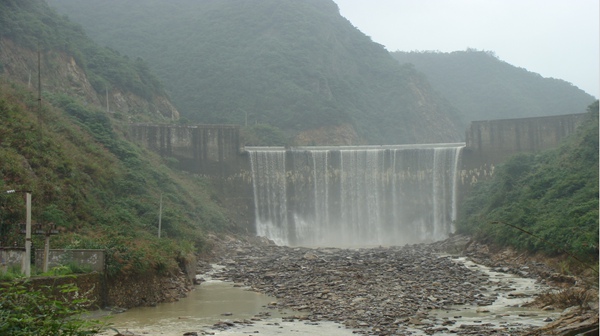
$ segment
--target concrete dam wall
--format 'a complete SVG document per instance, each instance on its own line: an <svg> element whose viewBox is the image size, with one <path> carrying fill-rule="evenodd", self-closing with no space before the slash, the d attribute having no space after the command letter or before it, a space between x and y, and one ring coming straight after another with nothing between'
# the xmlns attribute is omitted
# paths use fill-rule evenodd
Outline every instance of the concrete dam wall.
<svg viewBox="0 0 600 336"><path fill-rule="evenodd" d="M538 152L545 149L556 147L562 139L573 133L584 118L586 114L573 114L567 115L530 118L483 121L473 121L466 133L466 146L480 161L490 163L501 162L516 153L525 152Z"/></svg>
<svg viewBox="0 0 600 336"><path fill-rule="evenodd" d="M164 157L169 157L179 161L182 169L202 174L219 175L232 172L239 163L241 150L239 126L235 125L199 125L189 126L146 124L132 124L129 128L129 139L142 145L149 149L159 153Z"/></svg>
<svg viewBox="0 0 600 336"><path fill-rule="evenodd" d="M463 180L470 185L481 179L489 178L493 173L495 166L503 162L512 156L519 153L535 153L547 149L557 147L562 140L576 131L577 127L585 119L586 113L555 116L529 118L476 121L472 122L466 133L466 145L462 156Z"/></svg>
<svg viewBox="0 0 600 336"><path fill-rule="evenodd" d="M358 247L428 242L444 239L454 231L453 224L456 214L456 194L458 161L464 143L445 144L374 146L297 147L286 149L282 147L247 147L251 162L256 234L272 240L279 245L303 246Z"/></svg>
<svg viewBox="0 0 600 336"><path fill-rule="evenodd" d="M318 240L328 235L340 240L336 233L349 235L344 239L348 243L355 243L349 232L353 230L361 237L370 237L370 244L398 242L405 240L416 241L440 240L454 229L452 224L462 200L469 192L473 184L493 175L495 167L516 153L537 152L557 146L566 137L574 133L587 114L473 122L466 132L466 143L449 152L448 144L436 144L434 149L421 147L430 145L375 146L350 148L285 148L260 150L256 148L244 149L241 143L238 126L226 125L183 126L139 124L131 125L130 138L150 149L178 161L181 168L211 178L221 192L223 205L232 211L236 223L250 232L263 235L282 244L329 244ZM392 221L396 239L389 234ZM350 223L351 228L342 227L344 223Z"/></svg>
<svg viewBox="0 0 600 336"><path fill-rule="evenodd" d="M129 130L129 139L165 156L180 160L184 169L201 174L222 176L224 172L233 174L241 169L248 170L249 166L248 159L240 138L240 127L236 125L200 125L188 126L149 124L131 124ZM586 114L570 114L568 115L514 119L474 121L466 132L466 145L463 152L462 165L464 170L480 169L497 165L514 154L526 152L536 152L557 146L562 139L575 132L576 128L584 119Z"/></svg>

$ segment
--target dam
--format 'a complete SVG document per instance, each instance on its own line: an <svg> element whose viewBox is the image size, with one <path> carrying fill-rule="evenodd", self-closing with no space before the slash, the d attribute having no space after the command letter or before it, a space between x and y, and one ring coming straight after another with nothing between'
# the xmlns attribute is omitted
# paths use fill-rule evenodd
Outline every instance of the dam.
<svg viewBox="0 0 600 336"><path fill-rule="evenodd" d="M131 124L128 135L131 140L179 164L178 168L210 178L219 192L223 206L230 209L238 226L283 245L298 246L336 246L340 247L394 245L435 241L448 237L454 230L453 222L457 219L462 200L469 192L472 185L493 175L496 166L515 154L523 152L533 153L558 146L562 140L574 132L587 114L570 114L559 116L483 121L473 121L465 134L466 143L339 147L244 147L240 135L240 125L173 125Z"/></svg>
<svg viewBox="0 0 600 336"><path fill-rule="evenodd" d="M251 163L256 229L257 235L267 237L279 245L358 247L427 242L443 239L454 231L453 222L456 218L457 183L458 165L461 151L463 144L339 147L297 147L292 149L247 147Z"/></svg>

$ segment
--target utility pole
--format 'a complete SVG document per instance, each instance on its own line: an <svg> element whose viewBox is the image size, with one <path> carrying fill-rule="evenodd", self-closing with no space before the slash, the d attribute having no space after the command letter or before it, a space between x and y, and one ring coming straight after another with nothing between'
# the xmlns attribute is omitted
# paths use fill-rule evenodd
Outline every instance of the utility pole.
<svg viewBox="0 0 600 336"><path fill-rule="evenodd" d="M31 267L31 235L32 231L31 218L31 191L15 190L9 190L5 192L8 194L19 192L24 192L26 196L26 224L25 235L26 233L25 242L25 254L22 260L22 272L27 276L25 277L30 277Z"/></svg>
<svg viewBox="0 0 600 336"><path fill-rule="evenodd" d="M50 247L50 236L53 235L58 234L58 231L54 223L49 223L45 224L35 224L34 227L35 227L34 234L39 235L44 235L45 237L44 251L43 258L42 263L43 261L42 268L44 273L48 272L48 266Z"/></svg>
<svg viewBox="0 0 600 336"><path fill-rule="evenodd" d="M41 109L42 105L41 100L42 100L41 93L42 89L41 84L41 54L39 44L38 45L38 54L37 52L38 60L38 106L40 114L40 121L41 119Z"/></svg>
<svg viewBox="0 0 600 336"><path fill-rule="evenodd" d="M38 50L37 54L38 62L38 113L38 119L40 130L40 138L38 146L42 146L43 142L43 126L42 103L42 95L41 72L41 57L40 46L38 42ZM40 150L40 155L41 153L41 148Z"/></svg>
<svg viewBox="0 0 600 336"><path fill-rule="evenodd" d="M159 208L159 212L158 229L158 238L161 238L161 227L162 209L162 192L160 195Z"/></svg>
<svg viewBox="0 0 600 336"><path fill-rule="evenodd" d="M50 245L50 233L47 233L45 236L44 252L43 257L43 265L42 270L44 273L48 272L48 264Z"/></svg>
<svg viewBox="0 0 600 336"><path fill-rule="evenodd" d="M26 227L25 250L25 256L23 259L24 265L23 270L26 276L26 277L30 277L31 273L31 230L31 193L26 192Z"/></svg>

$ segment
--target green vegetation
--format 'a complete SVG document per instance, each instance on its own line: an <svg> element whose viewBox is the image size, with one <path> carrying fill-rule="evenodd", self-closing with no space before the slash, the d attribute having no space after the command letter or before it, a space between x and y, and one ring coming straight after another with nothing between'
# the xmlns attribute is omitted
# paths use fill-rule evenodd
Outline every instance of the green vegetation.
<svg viewBox="0 0 600 336"><path fill-rule="evenodd" d="M10 282L17 279L24 278L25 274L21 272L21 266L19 265L12 265L8 267L7 266L6 272L0 272L0 283L5 282Z"/></svg>
<svg viewBox="0 0 600 336"><path fill-rule="evenodd" d="M42 71L62 76L60 63L77 62L99 97L104 98L105 90L116 88L125 100L133 96L149 99L166 96L160 83L141 59L130 60L112 49L99 47L87 37L80 26L59 15L42 0L11 0L0 3L0 42L6 51L0 82L0 190L30 190L33 197L33 223L55 223L61 232L50 240L52 248L102 249L106 251L106 269L109 276L114 277L148 273L169 274L178 271L178 263L193 253L202 252L210 247L206 233L236 229L228 219L225 210L214 202L217 198L206 179L170 169L169 162L127 141L124 136L131 116L124 113L107 113L91 104L98 98L83 93L88 102L64 93L82 90L85 80L71 78L68 82L58 82L50 76L43 83L43 106L38 109L38 101L32 92L18 84L34 64L6 64L11 55L29 54L19 61L32 62L35 51L40 50L43 58ZM25 204L21 193L10 194L0 193L0 246L23 246L24 237L19 233L18 224L25 222ZM85 271L75 265L66 264L49 272L55 275ZM163 200L161 240L157 236L158 206L161 195ZM43 237L33 236L33 248L43 247ZM155 111L134 111L151 121ZM19 278L18 272L7 272L3 279ZM79 76L83 74L69 72L68 76Z"/></svg>
<svg viewBox="0 0 600 336"><path fill-rule="evenodd" d="M514 66L502 61L492 52L480 51L470 49L465 51L458 51L449 53L435 52L393 52L392 56L402 64L412 63L416 69L426 75L434 89L441 93L459 112L461 129L468 127L470 121L531 117L568 114L583 110L596 99L583 91L562 80L551 78L544 78L538 74Z"/></svg>
<svg viewBox="0 0 600 336"><path fill-rule="evenodd" d="M162 76L184 116L179 122L231 123L244 124L243 136L248 145L290 145L298 132L330 126L352 125L365 144L456 141L463 131L454 120L488 119L576 112L581 103L589 104L591 97L559 80L548 80L505 64L489 53L470 51L448 55L457 66L426 75L461 111L455 109L431 89L415 58L414 65L400 65L388 52L341 17L336 5L328 0L201 1L185 0L146 0L142 6L119 0L90 1L74 0L49 1L85 25L92 36L115 49L99 47L65 16L59 16L42 0L10 0L0 3L0 42L12 41L21 48L64 53L81 65L98 96L112 86L148 99L165 93L150 67ZM125 140L124 134L130 117L118 112L109 114L64 92L64 86L46 90L41 111L32 92L4 78L0 78L0 190L32 190L34 221L57 224L62 232L52 238L52 247L106 249L108 276L123 276L153 272L164 274L176 271L178 260L211 247L206 233L236 229L206 179L170 169L175 159L163 159ZM458 223L460 231L474 234L483 239L530 250L558 253L557 245L585 260L598 260L598 105L590 107L590 121L564 147L538 155L522 155L499 168L494 179L478 185L465 206L464 222ZM24 222L24 201L20 194L0 194L0 233L2 246L24 244L15 224ZM162 239L157 238L158 200L163 196ZM536 238L507 226L493 223L506 223L531 232ZM440 55L424 53L415 55L433 61ZM3 59L0 74L14 68ZM34 237L34 247L43 246L41 237ZM487 71L470 72L474 65ZM149 120L152 112L141 111ZM116 48L135 60L119 54ZM492 111L486 117L479 111Z"/></svg>
<svg viewBox="0 0 600 336"><path fill-rule="evenodd" d="M51 293L56 292L55 288L48 287L38 290L28 288L23 284L13 283L0 286L0 334L4 335L21 336L37 335L42 336L74 336L95 335L102 329L103 325L101 321L84 318L85 308L90 303L86 300L79 298L72 299L72 294L79 290L73 285L63 285L58 288L58 295L54 297Z"/></svg>
<svg viewBox="0 0 600 336"><path fill-rule="evenodd" d="M541 251L551 255L566 253L586 262L598 263L599 216L598 137L598 100L589 109L587 121L560 148L543 152L538 155L519 155L497 168L494 176L491 180L477 183L473 191L464 203L462 219L457 225L459 232L473 234L483 240L531 251ZM527 231L523 232L514 227Z"/></svg>
<svg viewBox="0 0 600 336"><path fill-rule="evenodd" d="M552 306L556 308L563 309L576 306L584 308L599 301L594 289L591 290L579 287L567 287L556 292L554 291L544 293L536 297L535 301L541 305L539 306ZM597 282L595 287L597 288Z"/></svg>
<svg viewBox="0 0 600 336"><path fill-rule="evenodd" d="M107 250L107 272L112 276L149 272L169 273L177 269L177 261L192 253L207 249L206 232L233 228L226 218L225 211L215 204L207 183L199 177L172 171L160 158L124 140L119 120L112 120L106 113L91 106L87 106L68 96L48 94L41 115L37 111L37 101L30 92L13 84L0 81L0 163L0 190L32 190L33 202L32 210L34 222L56 223L62 231L51 239L53 248L99 248ZM0 232L3 246L16 242L18 246L23 246L23 236L18 233L16 224L25 221L24 201L20 194L0 194ZM158 203L161 192L163 196L162 239L157 239ZM43 238L34 235L34 246L43 247Z"/></svg>
<svg viewBox="0 0 600 336"><path fill-rule="evenodd" d="M44 277L55 276L63 276L68 275L90 273L92 269L86 265L80 265L72 262L62 265L53 267L46 272L43 272L35 267L32 267L31 272L31 276L40 276ZM10 282L17 279L24 279L27 277L21 271L20 265L12 265L8 267L5 273L0 272L0 282Z"/></svg>
<svg viewBox="0 0 600 336"><path fill-rule="evenodd" d="M463 136L463 130L456 127L453 118L456 111L430 89L428 82L411 67L399 65L382 46L373 42L340 15L336 4L330 0L268 0L256 2L243 1L148 0L142 6L129 2L114 0L97 1L57 0L48 2L83 26L94 39L132 57L143 56L164 82L183 117L200 123L267 124L293 137L300 132L325 126L352 125L363 143L382 144L457 141Z"/></svg>
<svg viewBox="0 0 600 336"><path fill-rule="evenodd" d="M121 55L115 50L100 47L86 36L81 26L57 14L42 0L6 0L0 6L0 37L7 38L21 46L33 50L39 49L43 52L50 50L63 52L73 56L79 66L84 68L91 84L98 93L103 94L105 90L114 86L125 91L129 91L150 100L154 94L164 94L162 86L158 79L150 72L148 67L140 57L132 61Z"/></svg>
<svg viewBox="0 0 600 336"><path fill-rule="evenodd" d="M241 135L243 142L246 146L286 146L292 144L292 140L279 129L275 127L265 124L257 124L257 125L245 127L241 129Z"/></svg>
<svg viewBox="0 0 600 336"><path fill-rule="evenodd" d="M90 266L84 265L80 265L72 262L70 263L66 263L65 265L61 265L53 267L46 272L39 275L41 276L63 276L76 274L80 274L89 273L92 271Z"/></svg>

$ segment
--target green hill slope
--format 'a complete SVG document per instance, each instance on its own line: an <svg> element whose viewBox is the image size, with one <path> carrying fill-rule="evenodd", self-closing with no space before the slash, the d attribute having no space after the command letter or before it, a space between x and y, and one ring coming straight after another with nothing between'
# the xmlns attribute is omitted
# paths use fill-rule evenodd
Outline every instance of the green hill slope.
<svg viewBox="0 0 600 336"><path fill-rule="evenodd" d="M382 46L374 43L340 15L337 6L330 0L293 1L289 0L232 1L146 0L142 6L116 0L96 1L52 0L51 4L74 20L81 23L94 39L133 57L144 57L164 81L183 116L191 120L205 123L270 124L302 139L301 132L320 129L324 133L343 126L359 135L347 141L358 143L392 143L456 141L462 137L463 130L456 127L453 119L455 111L429 87L426 79L411 67L399 65Z"/></svg>
<svg viewBox="0 0 600 336"><path fill-rule="evenodd" d="M227 216L227 211L216 203L216 196L205 179L170 169L168 162L126 140L125 133L130 120L163 120L178 113L169 102L161 85L142 60L130 59L93 43L79 26L53 12L43 0L0 1L0 190L31 190L33 199L32 216L35 223L56 223L61 233L52 238L51 248L100 248L106 250L108 275L115 276L148 273L174 274L179 270L178 263L189 255L210 248L206 232L217 232L235 228ZM17 224L25 221L25 206L21 195L0 193L0 246L24 246L23 239ZM41 51L42 95L41 103L37 96L37 80L37 50ZM162 239L156 238L160 195L163 199ZM33 241L34 249L43 247L43 237L35 236ZM122 110L109 112L105 108L105 99L109 100L112 108L121 106ZM33 72L33 80L27 79Z"/></svg>
<svg viewBox="0 0 600 336"><path fill-rule="evenodd" d="M0 74L19 82L28 84L37 83L39 56L43 91L60 92L79 97L89 103L106 106L107 101L112 108L137 120L155 120L178 118L178 112L170 103L162 85L143 60L139 59L132 60L111 49L99 46L88 37L80 26L57 14L42 0L10 0L0 3Z"/></svg>
<svg viewBox="0 0 600 336"><path fill-rule="evenodd" d="M589 119L560 148L544 152L538 155L519 155L498 168L493 178L489 181L477 183L474 190L464 204L462 219L457 226L460 231L477 235L481 239L532 251L541 251L551 254L570 253L585 261L598 261L599 216L598 137L598 100L589 109ZM514 227L522 229L534 235L520 231Z"/></svg>
<svg viewBox="0 0 600 336"><path fill-rule="evenodd" d="M0 89L0 190L18 189L33 191L33 220L38 223L54 222L62 232L51 240L53 248L103 248L107 250L109 275L118 275L156 271L168 272L177 267L176 259L208 247L205 237L207 230L225 229L229 225L222 210L211 199L211 194L202 186L205 182L197 178L172 171L153 155L127 142L104 111L84 105L65 95L46 95L51 104L44 104L42 122L37 111L37 100L29 91L1 81ZM21 241L23 237L18 232L16 223L24 222L24 205L21 197L14 195L3 195L0 203L2 246ZM158 202L162 192L164 201L162 240L157 238ZM34 246L41 247L43 243L41 238L34 240Z"/></svg>
<svg viewBox="0 0 600 336"><path fill-rule="evenodd" d="M402 64L413 64L417 70L425 74L434 89L447 98L449 102L459 110L462 127L466 127L470 121L529 117L570 114L585 110L587 106L593 102L595 98L569 83L560 79L544 78L538 74L514 66L502 61L490 52L469 50L448 53L434 52L393 52L392 55Z"/></svg>

